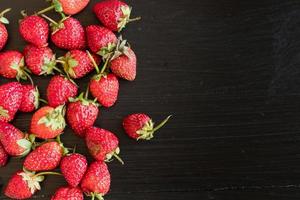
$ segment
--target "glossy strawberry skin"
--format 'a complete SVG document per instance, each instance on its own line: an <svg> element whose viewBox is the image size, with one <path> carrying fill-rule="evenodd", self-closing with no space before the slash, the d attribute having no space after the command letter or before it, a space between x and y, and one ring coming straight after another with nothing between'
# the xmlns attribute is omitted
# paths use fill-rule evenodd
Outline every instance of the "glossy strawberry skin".
<svg viewBox="0 0 300 200"><path fill-rule="evenodd" d="M81 189L77 188L73 188L69 186L65 186L67 187L61 187L57 189L55 193L51 198L51 200L84 200L84 197L82 192Z"/></svg>
<svg viewBox="0 0 300 200"><path fill-rule="evenodd" d="M78 90L77 86L66 78L62 76L58 75L54 76L53 76L50 81L47 88L47 97L49 105L53 107L58 107L56 106L62 105L68 102L69 98L74 97L77 95Z"/></svg>
<svg viewBox="0 0 300 200"><path fill-rule="evenodd" d="M22 85L23 91L21 104L19 110L19 111L24 112L31 112L37 109L39 105L39 93L36 87L30 84L26 84L28 85Z"/></svg>
<svg viewBox="0 0 300 200"><path fill-rule="evenodd" d="M126 55L122 55L119 57L111 61L110 66L110 68L115 75L126 80L131 81L135 80L136 76L136 65L137 61L135 53L131 50L133 49L128 48L128 56Z"/></svg>
<svg viewBox="0 0 300 200"><path fill-rule="evenodd" d="M18 73L17 69L13 69L13 68L17 68L19 69L23 67L24 67L24 58L22 54L20 52L16 51L8 50L10 51L7 51L0 53L0 75L6 78L16 78Z"/></svg>
<svg viewBox="0 0 300 200"><path fill-rule="evenodd" d="M24 50L24 55L26 64L33 74L37 75L48 74L52 73L53 70L52 65L55 65L55 57L52 50L48 47L37 47L33 45L27 45Z"/></svg>
<svg viewBox="0 0 300 200"><path fill-rule="evenodd" d="M89 1L90 0L59 0L60 3L62 7L64 13L68 15L74 15L80 12L88 5Z"/></svg>
<svg viewBox="0 0 300 200"><path fill-rule="evenodd" d="M94 162L89 166L87 171L81 183L81 188L84 192L89 194L92 193L96 193L104 195L108 193L110 186L111 180L107 165L103 162L101 161L97 161L95 162Z"/></svg>
<svg viewBox="0 0 300 200"><path fill-rule="evenodd" d="M6 165L7 164L8 156L8 155L1 143L0 144L0 167L2 167Z"/></svg>
<svg viewBox="0 0 300 200"><path fill-rule="evenodd" d="M67 182L70 186L74 188L78 186L80 183L87 169L87 161L86 157L82 155L77 153L73 153L62 158L60 166L61 171Z"/></svg>
<svg viewBox="0 0 300 200"><path fill-rule="evenodd" d="M7 42L8 38L8 33L6 28L4 24L0 23L0 51L3 49Z"/></svg>
<svg viewBox="0 0 300 200"><path fill-rule="evenodd" d="M31 15L33 16L28 16L21 20L19 28L19 31L24 40L38 47L44 47L48 45L49 30L49 26L47 22L41 17L36 15Z"/></svg>
<svg viewBox="0 0 300 200"><path fill-rule="evenodd" d="M1 109L1 108L7 111L8 116L4 116L0 114L0 121L3 121L8 122L14 119L14 117L19 108L21 104L22 96L22 86L20 83L16 82L9 82L11 83L4 84L0 86L0 111Z"/></svg>
<svg viewBox="0 0 300 200"><path fill-rule="evenodd" d="M107 130L98 128L96 127L90 127L86 132L86 136L85 138L86 144L90 153L93 157L95 159L99 161L103 161L107 159L106 158L107 154L114 152L118 147L119 143L119 141L117 137L111 132Z"/></svg>
<svg viewBox="0 0 300 200"><path fill-rule="evenodd" d="M124 117L123 123L123 127L128 136L129 136L134 139L138 139L140 135L137 134L137 131L141 130L146 124L148 122L151 120L149 116L145 114L141 113L136 113L138 114L134 114L128 115L125 119Z"/></svg>
<svg viewBox="0 0 300 200"><path fill-rule="evenodd" d="M77 19L70 17L63 22L64 26L64 27L53 33L52 32L51 38L52 42L59 48L68 50L81 49L85 48L86 44L86 39L85 32L83 27Z"/></svg>
<svg viewBox="0 0 300 200"><path fill-rule="evenodd" d="M25 158L24 165L25 169L32 171L47 171L52 170L59 166L60 161L63 155L63 149L61 145L57 142L49 142L44 144L43 144L34 150Z"/></svg>
<svg viewBox="0 0 300 200"><path fill-rule="evenodd" d="M102 76L98 79L97 76L93 77L90 82L90 91L93 97L97 98L97 100L102 106L106 107L110 107L114 105L118 98L119 88L119 82L117 78L114 74L107 74L109 75Z"/></svg>
<svg viewBox="0 0 300 200"><path fill-rule="evenodd" d="M98 53L102 48L107 47L109 43L113 44L117 44L117 38L115 34L107 28L96 25L91 25L86 28L87 40L88 45L90 49L93 53Z"/></svg>
<svg viewBox="0 0 300 200"><path fill-rule="evenodd" d="M28 186L27 181L23 180L23 177L19 174L24 172L22 171L17 171L10 179L8 182L7 186L5 187L4 192L5 196L6 196L12 199L29 199L34 194L32 194L30 189Z"/></svg>
<svg viewBox="0 0 300 200"><path fill-rule="evenodd" d="M77 102L72 102L68 104L67 108L67 112L66 114L68 123L74 132L74 133L80 137L85 137L85 133L86 129L94 125L95 122L99 114L99 110L97 106L95 104L89 103L89 105L85 105L80 101L75 101Z"/></svg>

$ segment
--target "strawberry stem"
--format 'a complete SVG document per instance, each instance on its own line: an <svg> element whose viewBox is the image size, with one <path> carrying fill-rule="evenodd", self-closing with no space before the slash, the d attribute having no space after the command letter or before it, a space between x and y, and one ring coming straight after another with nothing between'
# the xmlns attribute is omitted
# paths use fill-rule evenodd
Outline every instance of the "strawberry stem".
<svg viewBox="0 0 300 200"><path fill-rule="evenodd" d="M6 9L0 13L0 17L2 17L7 13L11 11L11 8L8 8Z"/></svg>
<svg viewBox="0 0 300 200"><path fill-rule="evenodd" d="M85 95L85 99L88 99L89 93L89 83L86 89Z"/></svg>
<svg viewBox="0 0 300 200"><path fill-rule="evenodd" d="M130 19L129 18L128 23L141 20L143 18L141 17L137 17L135 18Z"/></svg>
<svg viewBox="0 0 300 200"><path fill-rule="evenodd" d="M49 21L53 24L58 27L60 25L58 23L49 17L43 14L41 16L48 20Z"/></svg>
<svg viewBox="0 0 300 200"><path fill-rule="evenodd" d="M107 58L101 70L100 74L103 74L107 67L110 60L110 58Z"/></svg>
<svg viewBox="0 0 300 200"><path fill-rule="evenodd" d="M38 12L37 11L37 15L40 15L54 9L55 7L55 5L53 5L49 7L42 10Z"/></svg>
<svg viewBox="0 0 300 200"><path fill-rule="evenodd" d="M113 156L123 165L124 165L124 161L119 157L117 153L113 153Z"/></svg>
<svg viewBox="0 0 300 200"><path fill-rule="evenodd" d="M29 75L29 73L25 70L23 72L27 78L29 79L32 85L34 85L34 83L30 75ZM25 68L26 69L26 68Z"/></svg>
<svg viewBox="0 0 300 200"><path fill-rule="evenodd" d="M154 132L158 130L164 126L172 116L173 115L170 115L165 119L157 126L153 129L153 133Z"/></svg>
<svg viewBox="0 0 300 200"><path fill-rule="evenodd" d="M97 64L95 60L89 51L87 49L86 53L87 51L88 56L90 59L93 65L96 70L97 74L99 74L99 69Z"/></svg>
<svg viewBox="0 0 300 200"><path fill-rule="evenodd" d="M43 103L47 104L49 103L45 100L41 98L39 98L39 101Z"/></svg>
<svg viewBox="0 0 300 200"><path fill-rule="evenodd" d="M61 176L63 174L56 172L43 172L39 173L33 176L34 178L38 176L49 175L57 175Z"/></svg>

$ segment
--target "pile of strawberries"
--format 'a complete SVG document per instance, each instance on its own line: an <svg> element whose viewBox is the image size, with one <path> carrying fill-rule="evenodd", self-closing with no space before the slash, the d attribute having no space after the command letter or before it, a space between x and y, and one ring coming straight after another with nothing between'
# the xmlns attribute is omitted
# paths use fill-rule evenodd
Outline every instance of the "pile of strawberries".
<svg viewBox="0 0 300 200"><path fill-rule="evenodd" d="M125 40L115 34L125 28L126 24L140 18L130 19L131 9L126 3L116 0L104 0L95 4L93 10L102 25L90 25L84 28L78 20L72 16L83 10L88 4L90 0L52 0L50 7L31 15L22 12L23 18L19 23L19 31L22 38L28 43L23 52L12 50L2 51L8 39L8 34L5 25L10 22L4 16L10 9L4 10L0 15L0 76L11 79L24 80L30 80L32 84L22 84L16 81L0 85L0 167L5 166L9 157L24 157L23 168L14 173L4 189L4 194L8 197L14 199L28 199L41 189L40 184L46 175L63 175L68 185L57 189L56 193L52 196L51 200L84 200L83 193L92 198L102 200L104 195L110 190L110 175L106 162L111 162L114 158L125 164L120 157L119 141L115 134L107 130L93 126L99 114L99 106L108 108L114 105L118 99L119 85L119 78L131 81L136 79L136 65L137 61L135 53ZM153 134L167 122L170 117L168 117L156 127L148 115L141 113L128 115L123 122L124 129L130 138L148 140L153 138ZM67 124L69 125L77 136L84 139L89 152L95 161L89 164L85 156L74 152L64 146L60 139ZM25 133L9 123L14 119L17 112L33 112L29 132ZM47 101L40 98L38 87L33 83L30 73L38 76L45 75L53 75L46 90ZM86 92L78 95L78 86L75 81L94 71L96 72L90 81ZM56 58L55 53L48 47L49 37L52 43L59 48L67 50L64 56ZM55 22L43 13L54 9L62 18L59 22ZM59 167L61 172L53 171ZM93 98L89 100L89 92ZM46 104L40 108L40 103Z"/></svg>

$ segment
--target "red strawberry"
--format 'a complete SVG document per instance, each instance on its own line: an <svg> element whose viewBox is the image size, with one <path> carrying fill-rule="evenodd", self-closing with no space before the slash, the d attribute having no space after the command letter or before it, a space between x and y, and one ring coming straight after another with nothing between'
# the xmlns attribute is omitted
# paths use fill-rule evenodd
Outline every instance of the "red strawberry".
<svg viewBox="0 0 300 200"><path fill-rule="evenodd" d="M35 45L35 46L40 47L44 47L48 46L49 28L49 26L47 22L41 17L36 15L28 16L24 15L24 19L20 20L19 31L21 35L25 41Z"/></svg>
<svg viewBox="0 0 300 200"><path fill-rule="evenodd" d="M76 79L84 77L86 75L94 69L93 63L91 61L88 55L85 51L77 50L72 50L70 51L63 57L59 59L62 60L64 64L64 69L65 71L71 78ZM92 55L98 64L100 61L99 57L97 55Z"/></svg>
<svg viewBox="0 0 300 200"><path fill-rule="evenodd" d="M117 44L117 38L115 34L107 28L96 25L91 25L86 28L87 39L88 45L92 52L95 53L96 53L104 57L105 57L114 50Z"/></svg>
<svg viewBox="0 0 300 200"><path fill-rule="evenodd" d="M0 144L0 167L2 167L6 165L8 159L8 155L1 143Z"/></svg>
<svg viewBox="0 0 300 200"><path fill-rule="evenodd" d="M37 47L33 45L27 45L24 50L24 55L27 66L31 71L32 73L36 75L51 74L53 73L53 69L56 69L56 60L55 56L52 51L49 47Z"/></svg>
<svg viewBox="0 0 300 200"><path fill-rule="evenodd" d="M4 11L0 13L0 52L3 49L7 42L8 38L8 34L7 30L5 26L5 24L9 24L9 23L8 19L4 17L4 14L10 11L12 9L8 9L4 10Z"/></svg>
<svg viewBox="0 0 300 200"><path fill-rule="evenodd" d="M127 23L138 20L141 18L139 17L134 19L130 19L131 12L132 8L130 7L125 3L121 1L117 0L106 0L98 3L94 6L93 10L97 17L101 22L101 23L109 29L113 31L118 31L120 32L125 27Z"/></svg>
<svg viewBox="0 0 300 200"><path fill-rule="evenodd" d="M27 154L31 149L31 142L29 142L26 138L25 134L18 129L12 125L6 122L0 122L0 140L5 150L9 155L14 156L23 156Z"/></svg>
<svg viewBox="0 0 300 200"><path fill-rule="evenodd" d="M53 107L58 107L56 106L62 105L68 102L69 98L74 97L77 95L78 89L76 85L71 81L64 77L60 75L55 75L57 76L53 76L50 81L47 88L47 96L49 105Z"/></svg>
<svg viewBox="0 0 300 200"><path fill-rule="evenodd" d="M171 116L169 116L157 126L155 128L153 122L148 115L142 113L138 113L136 114L132 114L126 117L123 121L123 127L128 136L135 139L140 140L138 139L148 140L152 139L154 136L153 137L154 132L161 128L161 127L165 125Z"/></svg>
<svg viewBox="0 0 300 200"><path fill-rule="evenodd" d="M58 188L54 195L51 198L51 200L84 200L84 197L82 192L81 189L77 188L73 188L69 186L65 186L67 187L62 187Z"/></svg>
<svg viewBox="0 0 300 200"><path fill-rule="evenodd" d="M20 83L16 82L9 82L11 83L4 84L0 86L0 121L4 121L8 122L14 119L14 117L19 108L21 104L22 96L22 86Z"/></svg>
<svg viewBox="0 0 300 200"><path fill-rule="evenodd" d="M30 78L27 72L25 71L27 70L25 66L24 59L23 55L19 52L17 51L13 51L9 50L11 51L7 51L0 53L0 75L6 78L16 78L17 80L22 79L27 80L25 79Z"/></svg>
<svg viewBox="0 0 300 200"><path fill-rule="evenodd" d="M37 109L38 109L39 105L39 93L38 88L30 84L26 85L23 85L23 92L21 104L19 110L22 112L31 112Z"/></svg>
<svg viewBox="0 0 300 200"><path fill-rule="evenodd" d="M104 162L100 161L96 161L91 164L88 169L81 183L81 187L84 193L88 194L89 195L94 199L95 197L99 199L99 200L103 200L103 196L107 194L110 188L110 184L111 180L109 171L108 170L107 166Z"/></svg>
<svg viewBox="0 0 300 200"><path fill-rule="evenodd" d="M49 139L54 138L61 134L63 131L66 125L64 117L65 113L65 108L64 106L60 106L55 108L48 106L44 106L34 113L31 120L30 132L36 136L36 137L44 139Z"/></svg>
<svg viewBox="0 0 300 200"><path fill-rule="evenodd" d="M87 99L87 97L83 98L83 92L79 97L75 99L71 99L71 102L68 104L67 109L67 119L68 123L75 133L77 135L84 138L86 129L92 126L96 120L99 113L98 105L93 101Z"/></svg>
<svg viewBox="0 0 300 200"><path fill-rule="evenodd" d="M96 160L101 161L109 161L111 160L113 156L119 160L123 165L125 163L120 159L118 155L120 152L120 150L118 146L119 145L119 141L117 137L111 132L107 130L98 128L96 127L90 127L86 132L86 136L85 138L86 144L90 153Z"/></svg>
<svg viewBox="0 0 300 200"><path fill-rule="evenodd" d="M52 170L59 166L60 162L61 159L65 152L65 148L59 143L55 141L51 142L49 142L45 143L38 147L34 150L25 158L23 166L28 170L31 171L47 171Z"/></svg>
<svg viewBox="0 0 300 200"><path fill-rule="evenodd" d="M61 161L60 168L63 175L66 180L71 187L77 187L81 181L87 169L87 162L86 157L82 155L77 153L73 153L64 157L63 158Z"/></svg>
<svg viewBox="0 0 300 200"><path fill-rule="evenodd" d="M49 7L38 12L38 14L41 14L53 9L55 9L56 12L62 13L62 12L67 15L74 15L80 12L88 5L89 1L90 0L52 0L52 5Z"/></svg>

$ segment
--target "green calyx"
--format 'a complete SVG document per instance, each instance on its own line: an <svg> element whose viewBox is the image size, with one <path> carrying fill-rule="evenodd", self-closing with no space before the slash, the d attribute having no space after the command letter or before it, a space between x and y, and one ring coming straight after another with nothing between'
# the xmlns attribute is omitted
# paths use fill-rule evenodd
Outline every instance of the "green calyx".
<svg viewBox="0 0 300 200"><path fill-rule="evenodd" d="M93 192L95 193L86 194L87 196L91 196L91 200L95 200L96 199L100 200L104 200L103 195L104 194L98 193Z"/></svg>
<svg viewBox="0 0 300 200"><path fill-rule="evenodd" d="M38 122L38 124L45 124L45 126L49 127L53 130L56 131L54 130L64 129L66 125L65 118L64 119L65 113L65 105L60 106L56 107L53 111L49 112L46 116L42 117Z"/></svg>
<svg viewBox="0 0 300 200"><path fill-rule="evenodd" d="M17 71L16 79L19 81L20 81L20 79L26 80L29 79L33 84L33 82L29 74L30 72L31 74L31 71L25 67L25 63L24 58L23 56L22 58L19 62L19 63L16 62L12 63L10 67L15 70Z"/></svg>
<svg viewBox="0 0 300 200"><path fill-rule="evenodd" d="M26 138L25 138L18 140L17 143L21 148L25 149L23 153L20 155L18 156L23 157L25 156L31 151L32 145L34 141L31 141L28 137L28 139Z"/></svg>
<svg viewBox="0 0 300 200"><path fill-rule="evenodd" d="M9 118L8 110L4 109L1 105L0 108L0 116L5 118Z"/></svg>
<svg viewBox="0 0 300 200"><path fill-rule="evenodd" d="M128 51L129 47L127 45L127 40L123 40L122 36L121 35L118 39L118 41L115 49L111 57L110 56L110 61L111 61L121 56L122 55L127 55L125 56L129 57Z"/></svg>
<svg viewBox="0 0 300 200"><path fill-rule="evenodd" d="M76 59L75 60L72 56L70 52L68 52L65 57L61 57L60 56L59 61L63 66L65 73L67 73L70 77L75 78L76 76L75 72L73 68L77 67L79 64L79 63Z"/></svg>
<svg viewBox="0 0 300 200"><path fill-rule="evenodd" d="M42 73L41 71L40 75L48 75L53 74L53 70L56 68L56 64L57 64L55 55L50 59L46 57L44 59L42 69Z"/></svg>
<svg viewBox="0 0 300 200"><path fill-rule="evenodd" d="M64 21L70 17L63 17L62 20L61 20L58 22L55 21L49 17L43 14L41 14L41 16L48 20L50 22L50 26L52 30L52 35L54 34L61 29L65 28L64 27Z"/></svg>
<svg viewBox="0 0 300 200"><path fill-rule="evenodd" d="M111 162L114 156L122 165L124 165L124 161L119 157L120 152L120 148L118 147L112 152L107 154L106 157L105 162Z"/></svg>
<svg viewBox="0 0 300 200"><path fill-rule="evenodd" d="M9 20L3 16L8 12L11 11L11 8L7 8L9 9L6 9L0 13L0 23L5 24L9 24Z"/></svg>
<svg viewBox="0 0 300 200"><path fill-rule="evenodd" d="M77 102L79 101L83 104L81 105L88 106L91 104L97 106L98 106L100 105L96 103L96 100L90 100L86 97L89 95L82 93L77 97L75 98L69 98L69 102Z"/></svg>
<svg viewBox="0 0 300 200"><path fill-rule="evenodd" d="M121 6L121 10L123 15L118 21L118 32L121 32L124 27L125 29L126 24L134 21L137 21L141 19L141 17L133 18L135 19L130 19L130 15L131 15L132 8L128 6Z"/></svg>
<svg viewBox="0 0 300 200"><path fill-rule="evenodd" d="M35 109L38 109L39 107L40 100L40 96L39 91L37 86L33 92L34 98L34 105Z"/></svg>
<svg viewBox="0 0 300 200"><path fill-rule="evenodd" d="M142 140L141 139L145 140L149 140L153 138L154 137L154 133L165 125L171 117L172 115L169 116L161 122L158 126L154 127L154 124L152 120L147 121L143 128L135 132L140 136L136 139L138 140Z"/></svg>
<svg viewBox="0 0 300 200"><path fill-rule="evenodd" d="M102 60L106 60L108 59L112 56L114 51L115 51L116 47L116 44L114 43L107 43L109 44L105 47L101 48L99 52L96 53L101 56L104 59Z"/></svg>

